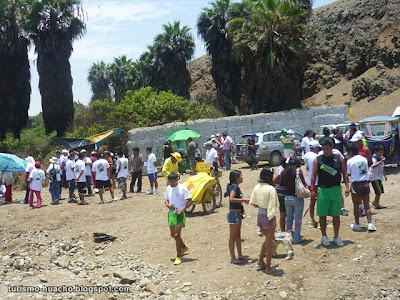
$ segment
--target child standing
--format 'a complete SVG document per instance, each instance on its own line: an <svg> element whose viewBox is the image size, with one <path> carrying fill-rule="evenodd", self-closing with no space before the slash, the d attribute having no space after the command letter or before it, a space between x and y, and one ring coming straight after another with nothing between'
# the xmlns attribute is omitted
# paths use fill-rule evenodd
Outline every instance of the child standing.
<svg viewBox="0 0 400 300"><path fill-rule="evenodd" d="M186 245L185 245L181 237L181 231L184 226L185 228L185 211L192 203L191 195L186 187L178 182L179 178L178 173L173 172L168 175L168 179L169 185L166 190L164 196L165 200L165 204L169 210L168 215L168 224L169 222L171 236L175 239L176 243L176 247L177 255L175 260L174 265L178 265L181 264L181 256L190 248Z"/></svg>
<svg viewBox="0 0 400 300"><path fill-rule="evenodd" d="M375 200L371 204L377 209L381 209L386 207L381 206L379 202L380 201L380 197L384 192L383 184L382 183L384 178L387 182L387 176L384 167L385 157L383 156L384 152L384 146L381 144L376 144L374 148L374 155L372 156L372 160L373 164L370 169L370 180L373 188L375 192Z"/></svg>
<svg viewBox="0 0 400 300"><path fill-rule="evenodd" d="M29 176L30 180L30 189L29 204L33 209L33 195L35 192L37 199L37 208L41 208L41 200L42 202L41 196L42 186L42 182L45 178L45 174L43 170L40 170L41 166L40 162L35 162L35 169L33 169Z"/></svg>
<svg viewBox="0 0 400 300"><path fill-rule="evenodd" d="M229 180L230 182L227 186L227 192L225 193L225 197L229 196L229 210L227 216L227 220L230 228L229 247L231 258L231 263L240 265L242 264L249 259L247 257L242 255L241 242L241 228L242 220L244 217L244 209L242 203L249 203L250 199L244 199L241 191L239 186L243 181L242 173L238 170L234 170L230 172ZM238 259L236 258L235 253L235 243L237 249L238 255Z"/></svg>
<svg viewBox="0 0 400 300"><path fill-rule="evenodd" d="M359 205L363 202L368 222L368 232L376 231L376 228L372 222L371 210L369 204L369 195L370 191L369 184L369 175L368 162L366 158L358 154L358 149L357 145L353 142L349 142L346 149L348 154L351 158L347 162L347 172L350 177L351 175L351 194L353 203L355 223L351 224L351 228L355 231L362 231L359 222L360 214Z"/></svg>
<svg viewBox="0 0 400 300"><path fill-rule="evenodd" d="M257 224L265 237L265 240L262 245L260 254L257 265L265 268L265 272L268 273L271 271L272 247L276 224L276 213L279 206L278 196L276 191L272 184L273 184L273 171L269 168L264 168L261 170L259 183L255 186L249 203L258 209L258 213ZM266 257L266 263L264 263L264 257Z"/></svg>

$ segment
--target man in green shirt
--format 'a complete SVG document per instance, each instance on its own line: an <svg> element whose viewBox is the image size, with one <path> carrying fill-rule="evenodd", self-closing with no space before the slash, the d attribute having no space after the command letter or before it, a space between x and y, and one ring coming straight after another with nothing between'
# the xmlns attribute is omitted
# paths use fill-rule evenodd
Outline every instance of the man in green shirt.
<svg viewBox="0 0 400 300"><path fill-rule="evenodd" d="M290 157L291 155L292 146L294 145L294 141L292 141L288 134L286 129L284 127L281 131L281 135L280 138L283 144L284 150L284 155L285 159Z"/></svg>

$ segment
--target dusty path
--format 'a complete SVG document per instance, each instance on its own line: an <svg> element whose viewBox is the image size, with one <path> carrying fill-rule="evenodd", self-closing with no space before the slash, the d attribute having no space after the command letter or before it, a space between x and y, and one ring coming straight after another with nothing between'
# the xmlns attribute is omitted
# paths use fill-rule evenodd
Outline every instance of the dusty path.
<svg viewBox="0 0 400 300"><path fill-rule="evenodd" d="M64 202L57 206L50 206L49 192L43 191L45 207L31 210L27 205L15 204L0 206L0 232L2 241L0 251L4 270L0 272L0 298L25 299L28 295L7 293L6 286L10 284L40 284L40 276L46 276L46 285L65 284L116 284L111 274L117 269L128 265L133 270L132 264L143 264L144 269L136 274L148 278L156 285L163 286L163 291L157 297L168 299L216 298L243 299L271 298L310 299L372 299L386 296L395 299L400 297L400 234L398 181L400 177L398 169L388 169L389 179L385 184L385 192L381 202L389 208L380 211L373 210L373 220L378 230L374 233L351 231L349 225L354 220L352 216L342 217L341 236L345 244L342 248L320 246L320 230L308 228L308 216L303 226L302 234L306 241L301 245L294 245L295 258L286 262L283 247L278 248L279 257L272 262L278 269L274 275L267 275L254 268L263 239L256 234L256 208L246 206L246 218L242 225L243 252L251 258L250 263L243 266L234 266L229 263L227 212L227 202L212 215L204 215L197 206L194 215L187 217L187 226L183 231L183 238L190 248L181 266L173 267L174 251L174 241L169 236L163 196L148 196L144 194L130 194L130 199L103 205L98 205L98 198L89 198L90 205L84 207ZM244 181L241 187L245 196L249 196L258 179L258 171L251 171L244 163L232 166L243 171ZM73 261L61 266L55 262L61 255L57 251L62 241L71 241L80 245L69 255ZM14 266L6 268L8 256L22 257L37 261L37 267L20 271ZM115 242L100 246L92 242L92 232L104 232L119 237ZM153 298L158 294L134 284L137 294L115 295L113 299L147 297ZM70 294L67 298L86 299L91 296L85 294ZM111 299L105 294L93 294L94 299ZM224 171L222 179L223 189L227 182L228 172ZM160 193L165 191L165 180L160 178ZM45 294L31 294L38 298L55 298ZM346 207L352 212L350 198L346 198ZM74 275L75 269L82 265L81 275ZM14 199L22 199L22 193L14 193ZM332 239L333 229L328 229L328 236ZM27 232L33 237L27 240ZM39 252L44 258L36 258ZM144 179L145 189L149 182ZM364 218L361 225L367 226ZM180 181L187 179L187 174Z"/></svg>

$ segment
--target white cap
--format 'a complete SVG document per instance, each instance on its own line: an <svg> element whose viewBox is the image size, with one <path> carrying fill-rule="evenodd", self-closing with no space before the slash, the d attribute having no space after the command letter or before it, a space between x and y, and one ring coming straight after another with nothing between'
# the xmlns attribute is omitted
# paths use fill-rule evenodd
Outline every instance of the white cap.
<svg viewBox="0 0 400 300"><path fill-rule="evenodd" d="M210 139L215 139L217 137L215 135L211 135Z"/></svg>
<svg viewBox="0 0 400 300"><path fill-rule="evenodd" d="M68 150L64 149L63 148L62 153L68 153Z"/></svg>
<svg viewBox="0 0 400 300"><path fill-rule="evenodd" d="M318 141L314 140L310 142L310 148L317 148L321 147L320 143Z"/></svg>
<svg viewBox="0 0 400 300"><path fill-rule="evenodd" d="M79 152L81 153L85 153L88 152L84 149L83 149Z"/></svg>
<svg viewBox="0 0 400 300"><path fill-rule="evenodd" d="M356 132L353 136L350 141L353 142L361 141L363 138L362 134L360 133L362 132Z"/></svg>
<svg viewBox="0 0 400 300"><path fill-rule="evenodd" d="M290 130L287 131L288 134L294 134L294 131L290 129Z"/></svg>

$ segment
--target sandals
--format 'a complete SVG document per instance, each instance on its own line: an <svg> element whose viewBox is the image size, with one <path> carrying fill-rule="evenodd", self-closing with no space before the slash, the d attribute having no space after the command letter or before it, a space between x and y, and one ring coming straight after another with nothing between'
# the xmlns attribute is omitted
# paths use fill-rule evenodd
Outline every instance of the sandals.
<svg viewBox="0 0 400 300"><path fill-rule="evenodd" d="M231 262L231 264L238 265L242 265L246 262L240 259L236 259L238 260L235 262Z"/></svg>
<svg viewBox="0 0 400 300"><path fill-rule="evenodd" d="M248 261L248 257L246 256L241 256L243 257L239 257L238 260L247 261Z"/></svg>
<svg viewBox="0 0 400 300"><path fill-rule="evenodd" d="M387 207L384 207L379 204L371 203L374 207L376 209L383 209Z"/></svg>

